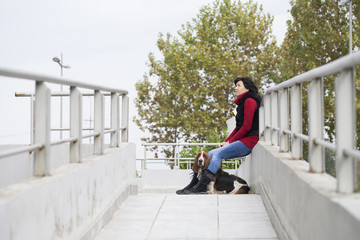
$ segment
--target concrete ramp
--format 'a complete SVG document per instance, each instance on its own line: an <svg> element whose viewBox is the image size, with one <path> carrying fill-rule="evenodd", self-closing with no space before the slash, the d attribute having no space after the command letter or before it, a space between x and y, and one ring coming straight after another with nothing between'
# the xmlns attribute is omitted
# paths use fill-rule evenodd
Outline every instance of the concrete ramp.
<svg viewBox="0 0 360 240"><path fill-rule="evenodd" d="M141 194L130 196L128 199L111 220L102 230L96 238L98 240L122 239L204 239L278 239L277 235L271 223L260 196L255 194L243 195L181 195L161 193L139 193Z"/></svg>

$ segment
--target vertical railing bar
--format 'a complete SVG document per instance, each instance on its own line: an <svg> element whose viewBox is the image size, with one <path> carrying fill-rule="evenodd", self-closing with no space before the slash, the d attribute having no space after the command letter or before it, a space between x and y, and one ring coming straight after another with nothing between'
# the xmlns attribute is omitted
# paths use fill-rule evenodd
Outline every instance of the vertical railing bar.
<svg viewBox="0 0 360 240"><path fill-rule="evenodd" d="M35 123L34 118L34 107L35 109L34 104L35 104L34 100L35 102L34 94L31 94L30 99L30 144L33 144L34 142L34 128L35 130L34 123Z"/></svg>
<svg viewBox="0 0 360 240"><path fill-rule="evenodd" d="M284 130L288 130L289 128L289 102L288 89L286 88L279 91L279 122L280 130L278 134L279 134L280 144L279 142L281 152L288 152L289 150L289 139L287 134L283 133Z"/></svg>
<svg viewBox="0 0 360 240"><path fill-rule="evenodd" d="M119 96L117 93L113 92L112 94L111 92L111 128L116 130L114 131L116 132L111 133L111 147L118 147L119 145L119 127L120 129L119 122L120 115L119 110Z"/></svg>
<svg viewBox="0 0 360 240"><path fill-rule="evenodd" d="M179 157L179 153L178 155L179 149L179 145L176 145L175 148L175 169L178 169L179 167L179 158L178 160Z"/></svg>
<svg viewBox="0 0 360 240"><path fill-rule="evenodd" d="M309 148L308 159L310 166L310 172L321 173L325 171L324 148L314 143L315 139L319 139L323 140L324 119L323 94L323 82L322 78L317 78L312 80L308 86L308 107L309 121L308 125L309 133Z"/></svg>
<svg viewBox="0 0 360 240"><path fill-rule="evenodd" d="M121 122L121 126L125 128L123 130L122 128L121 138L121 142L128 142L129 130L129 99L127 95L122 95L122 112L121 117L122 121Z"/></svg>
<svg viewBox="0 0 360 240"><path fill-rule="evenodd" d="M78 139L77 141L73 142L70 143L70 162L73 163L79 163L81 160L81 156L82 134L82 95L78 89L77 87L70 87L70 137L73 137Z"/></svg>
<svg viewBox="0 0 360 240"><path fill-rule="evenodd" d="M338 193L350 193L354 192L356 185L356 169L355 161L350 157L344 155L343 152L345 148L355 149L356 128L355 91L355 85L353 68L349 68L341 72L339 76L335 80L335 111L336 143L336 164L337 186Z"/></svg>
<svg viewBox="0 0 360 240"><path fill-rule="evenodd" d="M44 82L36 82L35 99L35 125L34 140L34 144L42 144L44 147L35 151L34 160L34 175L39 177L49 175L50 166L51 164L50 159L51 155L50 142L50 122L51 100L51 94L50 89L46 86Z"/></svg>
<svg viewBox="0 0 360 240"><path fill-rule="evenodd" d="M267 142L271 142L271 129L266 127L267 125L271 126L271 95L265 95L263 103L264 111L264 120L265 124L264 129L265 133L264 136L264 140Z"/></svg>
<svg viewBox="0 0 360 240"><path fill-rule="evenodd" d="M94 140L94 153L98 155L99 155L103 154L104 148L104 97L100 90L95 90L94 103L94 131L100 133L100 135L95 137Z"/></svg>
<svg viewBox="0 0 360 240"><path fill-rule="evenodd" d="M259 109L259 139L264 141L265 139L265 125L264 106L261 106Z"/></svg>
<svg viewBox="0 0 360 240"><path fill-rule="evenodd" d="M302 134L302 95L301 84L296 84L291 87L291 90L290 116L291 122L291 130L293 133L297 133ZM292 133L291 140L291 153L292 159L302 159L303 154L302 151L302 141L300 138L296 138Z"/></svg>
<svg viewBox="0 0 360 240"><path fill-rule="evenodd" d="M278 111L278 91L275 91L271 93L271 124L272 128L276 128L279 126L278 123L279 114ZM272 145L277 146L279 145L279 132L277 131L271 130L271 141Z"/></svg>
<svg viewBox="0 0 360 240"><path fill-rule="evenodd" d="M144 158L141 162L141 170L142 172L145 168L146 156L146 145L144 145Z"/></svg>
<svg viewBox="0 0 360 240"><path fill-rule="evenodd" d="M146 169L146 165L147 157L146 158L147 153L146 149L146 145L144 145L144 158L142 162L141 163L141 169L144 170Z"/></svg>

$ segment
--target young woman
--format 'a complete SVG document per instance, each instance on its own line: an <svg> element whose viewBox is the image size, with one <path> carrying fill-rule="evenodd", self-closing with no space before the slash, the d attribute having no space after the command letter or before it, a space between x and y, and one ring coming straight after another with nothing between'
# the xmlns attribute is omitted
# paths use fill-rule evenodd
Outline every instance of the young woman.
<svg viewBox="0 0 360 240"><path fill-rule="evenodd" d="M262 100L258 93L257 87L249 77L242 77L234 79L235 89L235 93L237 98L234 103L237 105L236 126L232 133L228 136L224 142L220 143L217 149L212 150L208 153L211 159L211 161L208 167L204 172L200 180L197 180L197 174L194 173L193 178L189 185L183 189L177 191L177 194L195 194L207 192L207 186L213 178L220 167L223 159L228 159L240 157L250 154L253 148L259 140L259 107Z"/></svg>

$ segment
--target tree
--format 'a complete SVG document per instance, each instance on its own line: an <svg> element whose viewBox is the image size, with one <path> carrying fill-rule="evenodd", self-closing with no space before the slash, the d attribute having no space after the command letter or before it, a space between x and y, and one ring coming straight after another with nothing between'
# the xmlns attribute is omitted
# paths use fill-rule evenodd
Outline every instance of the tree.
<svg viewBox="0 0 360 240"><path fill-rule="evenodd" d="M272 34L271 28L273 19L269 14L264 14L259 6L251 0L245 3L235 2L228 0L217 0L211 5L203 7L198 15L191 22L185 23L178 32L178 36L160 35L157 43L162 59L156 59L153 53L149 53L149 70L136 85L138 95L135 101L139 116L134 120L141 129L150 133L151 137L142 140L156 142L197 141L204 141L213 128L218 128L220 132L225 127L225 122L230 116L235 96L233 92L233 80L239 76L250 76L260 88L270 83L272 78L276 78L277 74L275 67L277 61L276 54L278 50L275 38ZM165 155L170 155L172 150L167 150Z"/></svg>
<svg viewBox="0 0 360 240"><path fill-rule="evenodd" d="M292 19L287 22L288 26L288 30L280 51L281 61L279 68L279 72L281 72L281 81L289 79L295 76L335 60L348 54L349 50L348 39L349 39L348 22L348 9L339 6L339 0L292 0L290 3L292 7L291 10ZM326 135L330 141L333 141L335 136L335 119L334 114L335 110L334 97L334 80L336 76L324 77L324 93L325 125ZM360 46L359 36L358 33L360 29L359 20L360 13L359 9L360 5L360 1L353 1L354 9L353 17L354 29L354 44L357 50ZM305 115L303 128L305 133L307 132L307 99L306 88L307 84L303 84L305 89L303 96L303 111ZM359 74L357 74L357 86L360 87L360 83Z"/></svg>

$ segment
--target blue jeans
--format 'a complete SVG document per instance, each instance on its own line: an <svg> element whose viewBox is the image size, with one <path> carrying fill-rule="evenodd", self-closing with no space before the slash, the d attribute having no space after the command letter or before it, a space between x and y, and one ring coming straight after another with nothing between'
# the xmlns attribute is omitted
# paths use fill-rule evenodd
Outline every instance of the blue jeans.
<svg viewBox="0 0 360 240"><path fill-rule="evenodd" d="M208 167L208 170L215 174L218 170L220 167L221 163L223 159L228 159L241 157L250 154L252 150L248 147L238 140L225 146L211 150L208 154L211 159L211 161Z"/></svg>

